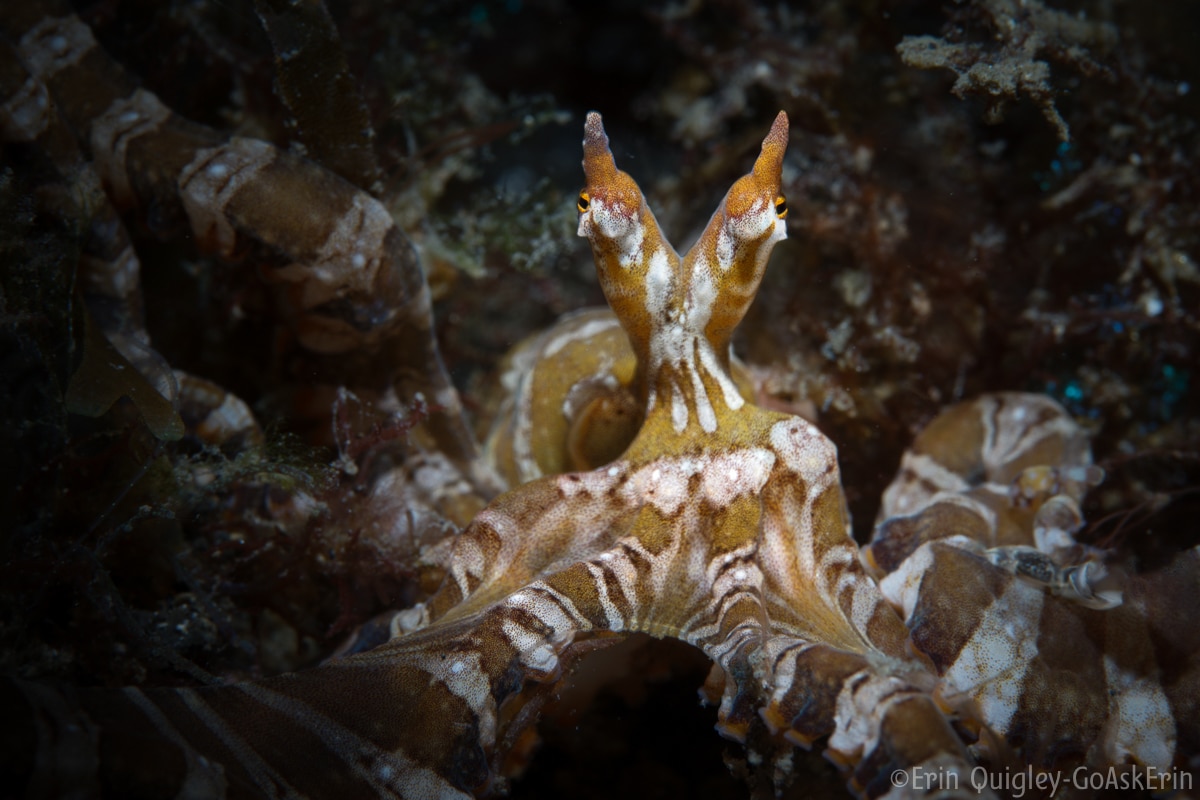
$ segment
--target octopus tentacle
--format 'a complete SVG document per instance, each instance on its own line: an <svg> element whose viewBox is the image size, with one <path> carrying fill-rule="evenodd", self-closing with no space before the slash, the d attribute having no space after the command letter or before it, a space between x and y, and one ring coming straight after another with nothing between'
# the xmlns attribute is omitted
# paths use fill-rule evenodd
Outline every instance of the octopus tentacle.
<svg viewBox="0 0 1200 800"><path fill-rule="evenodd" d="M160 224L186 226L201 245L230 258L250 242L275 253L285 265L268 270L268 279L290 298L294 333L318 375L330 383L343 383L387 397L423 395L435 410L423 427L434 445L448 455L484 495L494 493L492 476L479 472L475 440L466 426L461 402L445 370L432 330L432 305L422 268L411 245L381 202L328 169L256 139L232 137L180 117L138 83L99 46L87 25L61 0L8 4L0 14L0 32L14 42L21 61L71 129L78 132L101 180L118 207L151 210ZM120 274L128 285L137 265L127 263Z"/></svg>
<svg viewBox="0 0 1200 800"><path fill-rule="evenodd" d="M1103 473L1092 464L1086 435L1061 407L1043 396L1009 393L987 396L946 409L918 437L886 494L876 531L863 557L880 574L883 593L902 612L916 647L931 659L940 677L939 696L968 699L986 724L1028 761L1045 768L1074 762L1095 766L1132 762L1162 771L1171 769L1178 739L1179 699L1162 684L1162 665L1174 658L1153 644L1151 630L1161 629L1164 606L1141 599L1164 591L1161 580L1175 581L1194 563L1194 549L1165 569L1129 576L1105 563L1113 554L1076 542L1072 534L1083 524L1079 504L1088 487L1098 483ZM1126 597L1140 598L1133 608Z"/></svg>

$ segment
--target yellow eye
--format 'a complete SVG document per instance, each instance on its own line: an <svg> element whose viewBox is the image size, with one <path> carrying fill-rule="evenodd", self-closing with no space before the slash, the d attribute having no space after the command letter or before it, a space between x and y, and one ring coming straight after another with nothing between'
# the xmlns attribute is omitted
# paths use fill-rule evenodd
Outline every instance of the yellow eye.
<svg viewBox="0 0 1200 800"><path fill-rule="evenodd" d="M580 213L586 212L588 210L590 203L590 198L587 192L583 190L580 194L577 201L577 208Z"/></svg>
<svg viewBox="0 0 1200 800"><path fill-rule="evenodd" d="M775 209L777 216L781 219L786 218L788 210L786 198L781 195L775 199Z"/></svg>

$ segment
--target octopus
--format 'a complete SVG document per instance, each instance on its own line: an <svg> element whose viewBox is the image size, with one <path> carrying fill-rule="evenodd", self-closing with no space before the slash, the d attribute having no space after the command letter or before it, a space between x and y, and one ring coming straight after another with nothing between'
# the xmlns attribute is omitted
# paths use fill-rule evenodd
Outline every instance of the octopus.
<svg viewBox="0 0 1200 800"><path fill-rule="evenodd" d="M503 788L503 764L539 716L539 688L557 684L591 653L636 634L682 642L704 654L713 666L700 695L716 707L717 730L787 782L791 749L819 747L842 771L851 793L865 797L989 796L993 785L977 778L1021 764L1048 776L1081 767L1185 780L1200 737L1200 643L1179 600L1200 589L1200 548L1140 573L1116 552L1078 541L1084 496L1102 480L1085 433L1055 401L1036 394L993 393L947 408L915 439L885 495L871 541L862 548L853 540L835 444L803 417L759 406L754 378L732 355L733 334L756 296L774 246L787 236L788 203L780 184L789 134L787 114L777 115L749 172L733 184L692 248L682 256L668 243L635 180L617 166L599 113L585 118L578 233L589 242L608 309L578 313L518 348L508 360L505 397L482 454L476 452L430 333L428 293L398 230L369 194L318 166L250 139L221 140L179 119L143 89L105 90L107 109L86 108L64 75L101 56L85 26L69 14L30 22L5 12L9 36L20 43L7 75L6 136L55 143L94 190L97 180L126 193L172 193L195 231L226 252L247 235L284 250L293 261L271 276L292 299L298 340L311 353L352 361L331 374L365 382L384 403L405 392L426 391L441 409L422 434L446 454L455 511L467 524L442 542L435 560L445 578L427 598L375 620L321 666L264 680L193 688L72 689L13 679L3 689L20 707L32 755L17 771L29 795L468 798ZM133 403L170 440L177 425L216 438L259 437L247 406L194 376L164 372L135 315L136 272L122 246L90 272L101 297L88 343L146 379ZM284 241L288 217L252 200L288 189L323 198L325 225L301 241ZM47 85L104 159L96 177L58 135ZM369 382L358 368L370 355L386 358L385 377ZM181 388L194 409L159 402ZM152 146L160 151L154 170L139 161ZM497 474L512 488L493 498Z"/></svg>

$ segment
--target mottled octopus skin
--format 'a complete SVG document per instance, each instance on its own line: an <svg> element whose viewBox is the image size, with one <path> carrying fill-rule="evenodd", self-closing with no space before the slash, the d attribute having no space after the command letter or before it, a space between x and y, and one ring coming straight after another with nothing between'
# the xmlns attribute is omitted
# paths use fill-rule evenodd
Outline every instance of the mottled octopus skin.
<svg viewBox="0 0 1200 800"><path fill-rule="evenodd" d="M218 688L78 691L16 681L0 685L6 703L28 720L37 762L26 785L32 796L349 797L453 798L487 790L508 720L501 707L530 683L557 680L564 662L591 638L636 632L688 641L719 667L719 730L731 739L748 740L753 730L806 746L826 737L827 755L845 768L851 789L867 796L923 796L915 781L897 789L891 779L897 769L959 775L959 790L939 796L976 796L967 775L976 762L950 723L983 731L974 751L989 756L989 728L1041 768L1060 763L1172 765L1180 738L1196 739L1196 641L1180 637L1185 666L1160 681L1165 649L1152 632L1187 625L1169 593L1194 590L1200 570L1195 549L1118 591L1079 566L1099 556L1073 547L1079 498L1096 477L1079 451L1077 430L1061 410L1025 395L990 396L947 413L905 465L897 488L866 557L871 576L851 538L834 445L808 421L754 406L731 374L730 339L759 286L772 246L787 235L780 179L788 119L779 113L750 172L734 184L697 242L682 258L666 241L633 178L617 169L598 113L586 118L579 233L591 243L600 283L634 355L630 385L638 431L623 454L595 469L542 476L495 499L455 540L444 585L426 603L396 613L388 643L315 669L265 681ZM304 170L254 141L209 142L143 95L132 95L123 118L145 127L117 137L180 144L184 204L220 247L233 235L230 219L263 236L275 229L247 203L257 190ZM958 450L1000 462L999 491L970 486L972 467L943 462ZM343 206L326 218L364 220L373 214L370 198L330 180L327 186ZM191 179L246 172L229 199L186 191ZM308 287L302 310L320 309L326 299L307 265L282 278ZM317 343L340 344L336 330L313 323ZM1061 434L1062 443L1039 450L1043 427ZM380 246L394 230L380 219ZM309 249L341 240L336 230ZM1037 452L1028 463L1011 455Z"/></svg>

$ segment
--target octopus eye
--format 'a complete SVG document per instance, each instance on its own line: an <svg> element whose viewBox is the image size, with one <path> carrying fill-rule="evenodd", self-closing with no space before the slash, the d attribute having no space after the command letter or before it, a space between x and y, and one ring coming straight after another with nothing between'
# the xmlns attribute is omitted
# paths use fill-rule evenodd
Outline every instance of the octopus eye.
<svg viewBox="0 0 1200 800"><path fill-rule="evenodd" d="M778 218L783 219L787 217L788 210L786 198L781 195L775 199L775 210Z"/></svg>
<svg viewBox="0 0 1200 800"><path fill-rule="evenodd" d="M590 198L587 192L583 190L580 194L577 201L577 208L580 213L586 212L588 210L590 203Z"/></svg>

